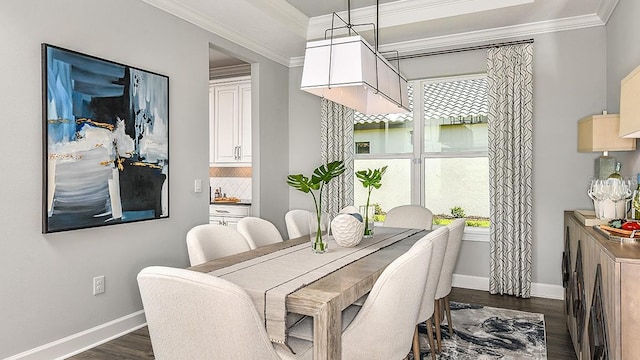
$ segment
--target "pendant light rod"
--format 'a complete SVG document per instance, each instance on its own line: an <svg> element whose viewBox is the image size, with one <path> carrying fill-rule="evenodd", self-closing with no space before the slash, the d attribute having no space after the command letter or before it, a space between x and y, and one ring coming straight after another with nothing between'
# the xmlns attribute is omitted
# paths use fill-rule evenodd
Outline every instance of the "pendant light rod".
<svg viewBox="0 0 640 360"><path fill-rule="evenodd" d="M348 0L348 5L347 22L347 26L349 29L349 36L351 36L351 0Z"/></svg>
<svg viewBox="0 0 640 360"><path fill-rule="evenodd" d="M378 30L374 35L375 37L375 51L378 52L379 37L378 39L379 33L379 0L376 0L376 19L375 28L377 28Z"/></svg>
<svg viewBox="0 0 640 360"><path fill-rule="evenodd" d="M377 40L377 33L376 24L372 23L351 24L343 19L340 15L333 11L331 23L331 28L325 30L324 35L324 39L326 40L334 37L334 31L342 29L348 29L349 33L354 32L356 35L363 36L354 29L356 27L367 26L371 26L374 34L374 49L378 49ZM342 26L335 26L335 20L336 16L344 25Z"/></svg>

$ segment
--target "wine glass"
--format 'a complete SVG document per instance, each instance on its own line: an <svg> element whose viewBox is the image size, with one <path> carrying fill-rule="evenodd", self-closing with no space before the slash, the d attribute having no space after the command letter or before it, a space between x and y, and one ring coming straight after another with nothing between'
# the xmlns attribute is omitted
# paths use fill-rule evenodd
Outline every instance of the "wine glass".
<svg viewBox="0 0 640 360"><path fill-rule="evenodd" d="M596 208L596 217L599 219L605 219L604 208L602 201L608 199L609 193L608 185L605 179L596 179L592 181L591 186L589 190L589 194L595 202L597 204Z"/></svg>
<svg viewBox="0 0 640 360"><path fill-rule="evenodd" d="M614 205L614 217L617 218L619 217L618 212L618 203L627 197L627 188L624 182L619 179L607 179L608 191L608 199L612 201ZM624 214L621 215L624 217Z"/></svg>
<svg viewBox="0 0 640 360"><path fill-rule="evenodd" d="M623 180L623 184L625 191L625 195L623 200L625 201L624 210L624 218L626 218L628 213L631 209L631 199L633 195L633 192L634 188L632 184L632 180L629 178L627 178Z"/></svg>

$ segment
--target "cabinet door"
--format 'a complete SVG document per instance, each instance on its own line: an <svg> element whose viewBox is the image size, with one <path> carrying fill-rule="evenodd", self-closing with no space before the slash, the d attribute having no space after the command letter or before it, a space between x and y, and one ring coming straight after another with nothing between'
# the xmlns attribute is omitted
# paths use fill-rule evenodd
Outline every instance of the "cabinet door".
<svg viewBox="0 0 640 360"><path fill-rule="evenodd" d="M245 163L251 163L252 150L251 145L251 128L251 84L248 82L239 84L240 109L239 112L239 133L238 146L240 146L239 151L239 161Z"/></svg>
<svg viewBox="0 0 640 360"><path fill-rule="evenodd" d="M239 100L238 85L221 85L214 87L213 119L214 127L214 142L212 145L214 149L214 162L219 163L224 163L237 162L238 151L237 146L237 140L239 136L239 125L238 118Z"/></svg>

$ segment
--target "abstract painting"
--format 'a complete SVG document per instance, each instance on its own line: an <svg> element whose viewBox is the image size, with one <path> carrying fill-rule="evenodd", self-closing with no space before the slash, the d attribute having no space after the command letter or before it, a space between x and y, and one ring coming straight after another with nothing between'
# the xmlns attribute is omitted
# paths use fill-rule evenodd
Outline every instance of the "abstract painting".
<svg viewBox="0 0 640 360"><path fill-rule="evenodd" d="M169 217L169 188L168 184L169 148L169 80L166 76L42 43L43 110L43 233L47 233Z"/></svg>

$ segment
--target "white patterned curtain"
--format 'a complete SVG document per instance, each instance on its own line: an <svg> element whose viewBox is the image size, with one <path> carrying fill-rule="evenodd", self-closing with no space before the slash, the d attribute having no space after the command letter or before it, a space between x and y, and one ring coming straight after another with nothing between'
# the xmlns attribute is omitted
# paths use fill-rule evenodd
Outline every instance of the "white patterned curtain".
<svg viewBox="0 0 640 360"><path fill-rule="evenodd" d="M495 294L506 294L526 298L530 298L532 255L532 122L533 80L532 71L533 43L490 48L487 52L487 74L489 98L488 127L488 145L490 192L490 293Z"/></svg>
<svg viewBox="0 0 640 360"><path fill-rule="evenodd" d="M346 168L345 172L340 176L332 180L324 187L322 200L323 206L322 210L328 212L332 218L338 214L339 210L348 205L353 205L354 201L354 182L353 165L354 143L353 137L354 121L354 110L326 99L322 97L321 104L321 159L323 164L338 160L343 160Z"/></svg>

